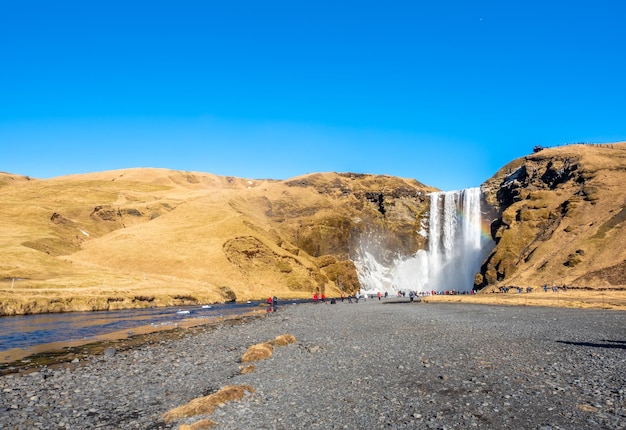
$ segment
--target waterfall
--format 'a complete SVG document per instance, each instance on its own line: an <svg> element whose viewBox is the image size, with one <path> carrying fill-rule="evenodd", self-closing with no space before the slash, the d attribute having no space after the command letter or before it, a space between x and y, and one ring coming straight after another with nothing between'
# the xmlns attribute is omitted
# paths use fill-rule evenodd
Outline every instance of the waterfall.
<svg viewBox="0 0 626 430"><path fill-rule="evenodd" d="M467 291L472 288L475 274L493 246L493 242L489 236L483 233L481 210L481 195L480 188L472 188L458 191L430 193L430 210L427 233L428 247L411 256L397 258L389 268L377 261L369 248L376 245L370 242L362 245L359 257L354 260L363 292L367 293L388 292L395 295L397 291L443 291L448 290Z"/></svg>

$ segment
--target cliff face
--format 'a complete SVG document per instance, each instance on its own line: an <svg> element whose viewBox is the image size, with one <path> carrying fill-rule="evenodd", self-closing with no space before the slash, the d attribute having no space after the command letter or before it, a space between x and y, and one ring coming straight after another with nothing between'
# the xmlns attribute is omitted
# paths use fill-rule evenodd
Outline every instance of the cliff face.
<svg viewBox="0 0 626 430"><path fill-rule="evenodd" d="M285 232L289 234L295 245L310 254L317 256L330 254L344 258L348 258L358 251L358 244L365 237L375 235L384 243L381 261L390 261L398 255L409 255L425 247L425 238L418 233L423 219L428 217L429 199L427 194L437 190L413 180L392 177L354 174L316 174L287 181L283 183L292 190L299 189L303 191L316 193L320 203L312 205L305 201L298 201L294 199L277 199L274 203L271 221L280 223Z"/></svg>
<svg viewBox="0 0 626 430"><path fill-rule="evenodd" d="M39 180L4 174L0 179L0 225L4 229L0 241L0 313L102 309L165 304L172 305L214 301L258 299L270 295L282 297L308 297L316 291L328 294L353 293L359 288L355 267L350 258L362 238L374 235L385 239L383 258L389 260L400 254L410 254L425 246L425 239L419 233L422 220L428 213L428 193L435 190L416 181L386 176L329 173L308 175L284 181L245 179L159 169L131 169Z"/></svg>
<svg viewBox="0 0 626 430"><path fill-rule="evenodd" d="M478 287L561 285L596 288L626 288L626 143L602 145L574 145L542 150L505 166L483 185L487 200L495 209L498 214L492 222L492 235L497 244L481 269L482 282Z"/></svg>

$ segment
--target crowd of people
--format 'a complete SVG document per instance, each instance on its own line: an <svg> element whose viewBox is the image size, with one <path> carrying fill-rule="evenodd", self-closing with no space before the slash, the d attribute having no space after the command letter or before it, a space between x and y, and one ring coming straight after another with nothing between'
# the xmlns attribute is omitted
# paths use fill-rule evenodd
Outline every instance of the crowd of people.
<svg viewBox="0 0 626 430"><path fill-rule="evenodd" d="M454 289L448 290L440 290L420 291L408 290L410 291L399 290L395 293L397 297L408 297L411 302L416 301L421 301L422 297L442 295L473 295L479 292L473 289L461 291ZM375 293L367 292L357 292L353 295L342 292L340 298L331 298L329 303L334 304L338 301L351 303L356 302L358 304L359 300L376 299L380 301L390 297L389 292L383 292L379 291ZM491 293L507 293L512 290L518 293L533 293L533 287L519 287L501 286L496 290L492 288ZM565 293L568 289L567 285L559 286L551 286L545 285L541 288L546 292L551 291L557 293L561 290ZM326 294L315 292L312 299L314 303L325 303L327 300ZM268 312L276 308L278 298L276 296L267 298L267 303L270 309Z"/></svg>
<svg viewBox="0 0 626 430"><path fill-rule="evenodd" d="M388 291L383 292L379 291L375 293L369 292L357 292L353 294L346 294L343 291L339 297L333 297L329 300L324 293L315 292L312 297L313 303L326 303L327 301L331 304L337 303L338 301L352 303L357 303L361 300L372 299L382 300L391 297ZM479 293L474 289L462 291L454 289L448 290L440 290L420 291L408 290L410 291L398 290L395 294L396 297L409 298L411 302L416 301L420 302L423 297L442 295L473 295ZM529 293L533 292L533 287L508 287L504 286L490 292L508 293L511 290L521 293L525 292ZM278 300L276 296L267 298L267 303L269 307L268 312L274 311L277 305ZM549 287L546 285L541 288L546 292L550 291L557 292L562 289L563 293L567 291L567 286L560 287L556 286Z"/></svg>
<svg viewBox="0 0 626 430"><path fill-rule="evenodd" d="M512 290L520 294L524 292L528 293L532 293L534 289L533 287L529 287L509 286L499 286L497 292L502 293L507 293ZM566 293L568 289L568 285L556 286L552 286L544 285L542 288L544 292L552 291L553 293L557 293L561 290ZM492 293L496 292L493 288L491 291Z"/></svg>

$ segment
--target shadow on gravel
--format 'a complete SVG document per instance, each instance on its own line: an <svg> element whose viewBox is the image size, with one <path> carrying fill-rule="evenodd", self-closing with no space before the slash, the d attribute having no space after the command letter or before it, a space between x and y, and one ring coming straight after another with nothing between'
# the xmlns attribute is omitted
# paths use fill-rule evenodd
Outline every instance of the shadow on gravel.
<svg viewBox="0 0 626 430"><path fill-rule="evenodd" d="M579 342L565 341L555 341L559 343L571 345L584 346L600 348L621 349L626 349L626 341L621 341L603 340L600 342L608 342L606 343Z"/></svg>

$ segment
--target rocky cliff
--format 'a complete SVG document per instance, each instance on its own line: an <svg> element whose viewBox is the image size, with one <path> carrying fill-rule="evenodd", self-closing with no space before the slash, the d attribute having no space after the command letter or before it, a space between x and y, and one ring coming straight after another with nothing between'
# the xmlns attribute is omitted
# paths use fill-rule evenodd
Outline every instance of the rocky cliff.
<svg viewBox="0 0 626 430"><path fill-rule="evenodd" d="M498 213L491 225L492 235L497 244L482 267L478 282L478 287L564 285L581 288L626 288L626 143L599 145L571 145L540 150L532 155L514 161L505 166L483 185L487 200Z"/></svg>

